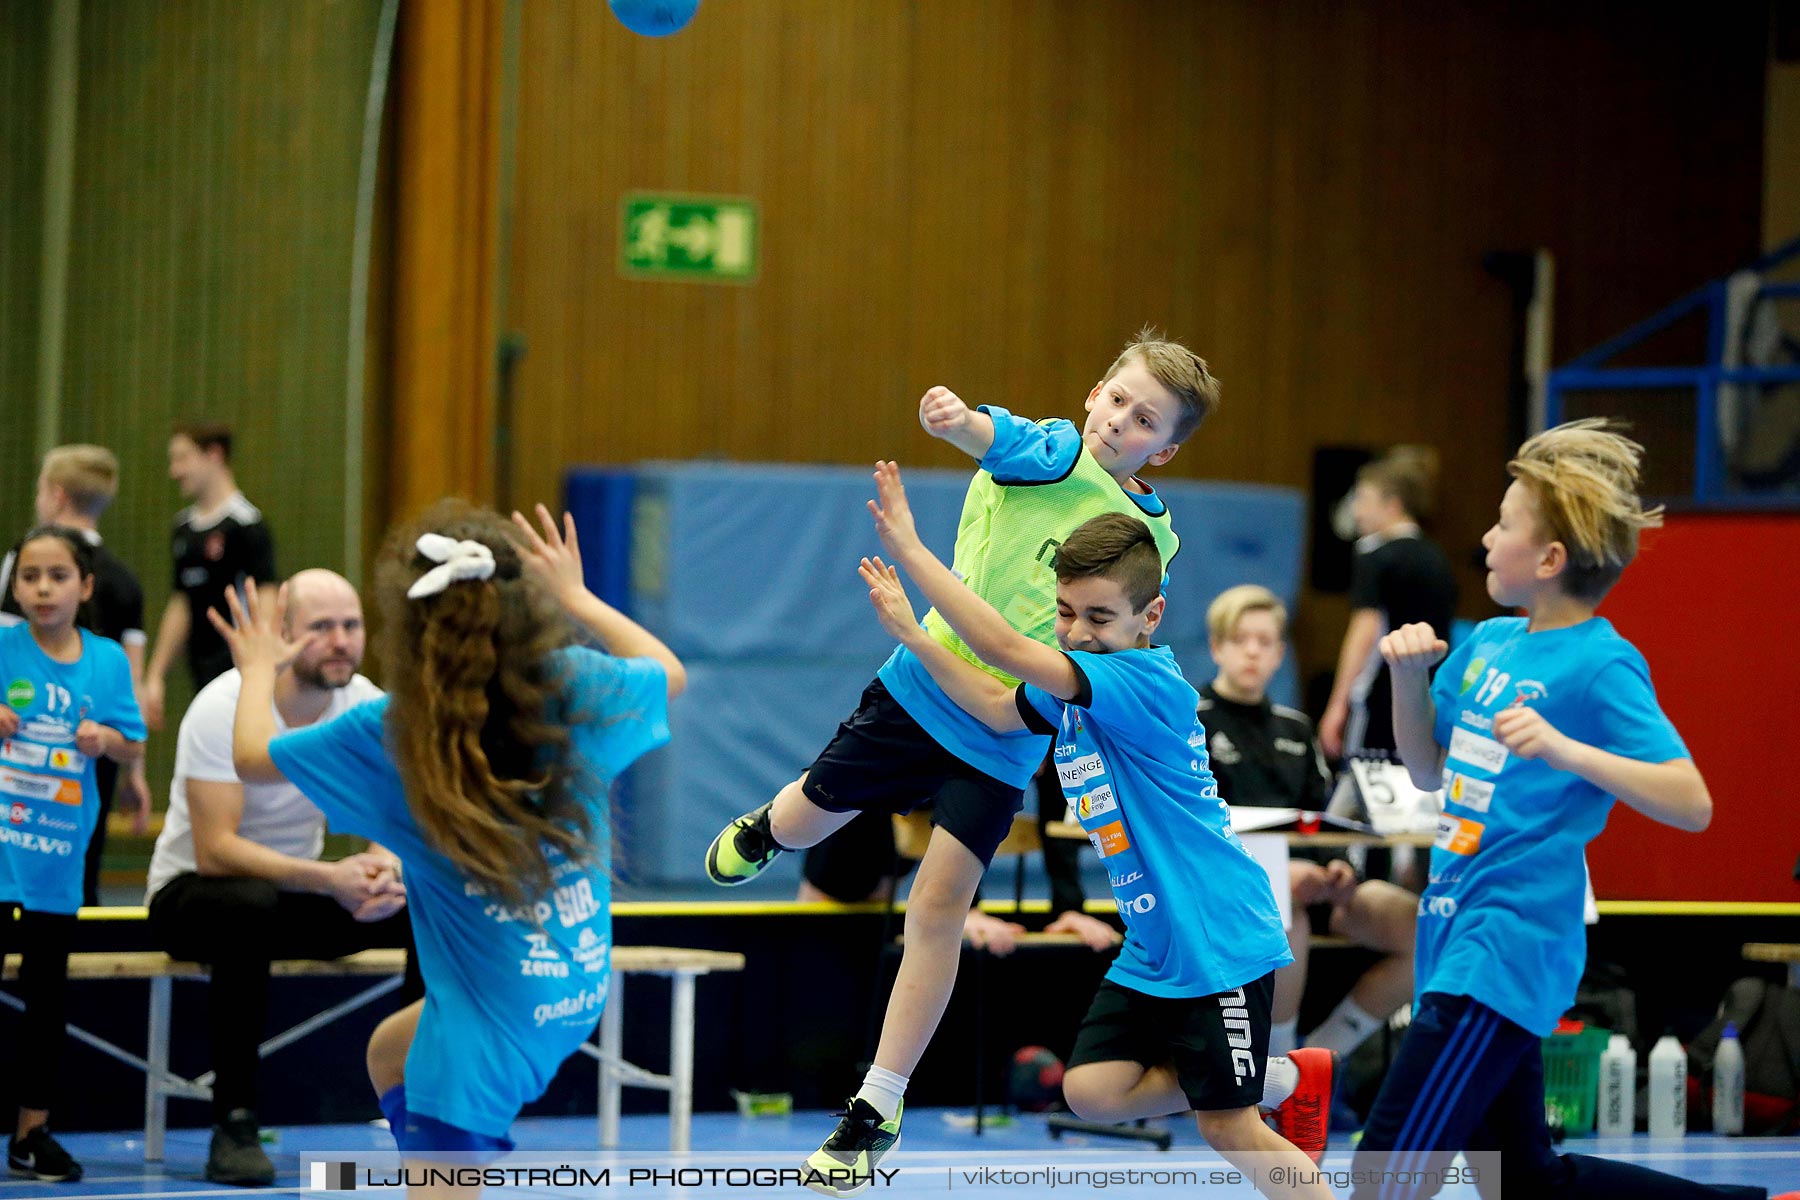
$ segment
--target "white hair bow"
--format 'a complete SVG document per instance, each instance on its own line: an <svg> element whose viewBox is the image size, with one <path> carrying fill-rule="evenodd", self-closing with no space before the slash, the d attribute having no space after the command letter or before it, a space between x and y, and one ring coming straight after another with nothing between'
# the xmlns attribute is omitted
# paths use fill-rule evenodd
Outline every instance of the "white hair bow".
<svg viewBox="0 0 1800 1200"><path fill-rule="evenodd" d="M493 576L496 565L492 550L482 542L454 539L435 533L426 533L417 540L416 549L425 557L440 564L421 576L408 590L407 597L414 600L443 592L451 583L470 580L486 580Z"/></svg>

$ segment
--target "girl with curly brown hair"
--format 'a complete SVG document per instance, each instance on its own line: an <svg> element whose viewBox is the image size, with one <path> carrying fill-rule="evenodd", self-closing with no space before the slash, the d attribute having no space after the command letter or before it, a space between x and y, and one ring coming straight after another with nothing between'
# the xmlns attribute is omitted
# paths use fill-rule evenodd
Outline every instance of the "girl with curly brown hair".
<svg viewBox="0 0 1800 1200"><path fill-rule="evenodd" d="M395 852L402 862L427 997L383 1021L367 1051L370 1075L403 1156L414 1160L447 1151L504 1153L512 1120L592 1030L607 997L610 947L608 786L634 759L668 740L667 703L685 686L685 671L667 646L585 588L572 517L558 525L540 504L538 530L516 512L512 522L459 501L443 501L391 535L378 562L375 592L383 623L380 654L389 695L315 727L274 737L269 693L278 669L305 646L284 637L279 607L232 601L232 622L214 617L244 677L234 729L234 760L244 780L287 778L302 788L337 828L367 836ZM583 626L605 653L580 643Z"/></svg>

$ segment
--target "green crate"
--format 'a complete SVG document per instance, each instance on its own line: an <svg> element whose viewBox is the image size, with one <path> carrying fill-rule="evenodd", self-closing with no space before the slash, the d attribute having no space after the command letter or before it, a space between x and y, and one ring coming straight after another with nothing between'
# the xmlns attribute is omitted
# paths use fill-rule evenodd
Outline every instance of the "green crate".
<svg viewBox="0 0 1800 1200"><path fill-rule="evenodd" d="M1558 1121L1569 1136L1593 1133L1596 1122L1600 1059L1611 1038L1611 1031L1595 1028L1585 1028L1574 1032L1558 1032L1542 1040L1547 1121Z"/></svg>

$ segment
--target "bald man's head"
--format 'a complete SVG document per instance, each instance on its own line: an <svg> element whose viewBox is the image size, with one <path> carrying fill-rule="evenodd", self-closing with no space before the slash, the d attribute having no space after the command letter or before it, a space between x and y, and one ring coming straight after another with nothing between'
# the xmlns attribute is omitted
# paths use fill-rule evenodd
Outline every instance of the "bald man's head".
<svg viewBox="0 0 1800 1200"><path fill-rule="evenodd" d="M313 568L296 573L287 583L286 631L291 638L312 634L313 641L290 666L298 683L307 688L329 690L347 686L359 668L366 648L366 634L360 598L347 579L330 570Z"/></svg>

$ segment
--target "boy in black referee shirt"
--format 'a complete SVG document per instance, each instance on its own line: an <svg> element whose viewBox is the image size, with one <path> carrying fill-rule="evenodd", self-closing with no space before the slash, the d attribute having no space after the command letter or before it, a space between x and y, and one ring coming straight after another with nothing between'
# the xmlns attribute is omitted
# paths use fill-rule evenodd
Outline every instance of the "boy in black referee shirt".
<svg viewBox="0 0 1800 1200"><path fill-rule="evenodd" d="M96 522L117 493L119 467L114 453L98 445L72 443L47 452L36 485L35 509L37 525L58 525L76 529L93 548L95 577L93 597L76 618L85 629L121 643L130 664L134 683L141 682L144 672L145 642L142 589L134 573L104 546ZM119 778L119 764L104 755L96 760L96 785L100 800L100 818L86 851L83 904L94 905L107 824ZM146 832L152 799L142 757L137 758L124 779L136 834ZM25 619L10 586L15 554L9 550L0 566L0 627Z"/></svg>
<svg viewBox="0 0 1800 1200"><path fill-rule="evenodd" d="M1208 609L1210 648L1219 672L1213 682L1201 689L1198 716L1207 733L1210 763L1222 797L1230 804L1324 811L1333 784L1308 716L1298 710L1270 703L1265 691L1284 657L1285 608L1275 594L1259 586L1243 585L1223 592ZM1290 857L1293 922L1288 935L1295 962L1276 972L1270 1054L1288 1054L1297 1043L1297 1016L1305 982L1311 935L1315 922L1325 922L1330 932L1386 955L1363 975L1333 1013L1307 1037L1307 1045L1348 1055L1411 997L1413 940L1418 898L1404 889L1381 880L1360 881L1344 858L1300 849Z"/></svg>
<svg viewBox="0 0 1800 1200"><path fill-rule="evenodd" d="M277 579L272 538L259 510L239 492L231 466L232 431L221 423L198 421L177 426L168 445L170 475L191 505L178 514L172 537L173 589L160 621L156 643L147 668L141 706L146 725L154 731L163 727L166 676L177 654L185 649L195 692L233 666L228 648L205 614L210 607L225 612L226 592L243 587L246 577L268 582ZM273 587L264 598L273 603Z"/></svg>
<svg viewBox="0 0 1800 1200"><path fill-rule="evenodd" d="M1433 508L1438 470L1437 453L1428 446L1397 446L1359 470L1349 509L1358 533L1350 590L1351 618L1342 643L1332 692L1318 734L1325 753L1334 761L1367 751L1395 751L1389 671L1376 648L1381 635L1410 623L1426 622L1445 640L1449 638L1459 591L1446 554L1419 527Z"/></svg>

